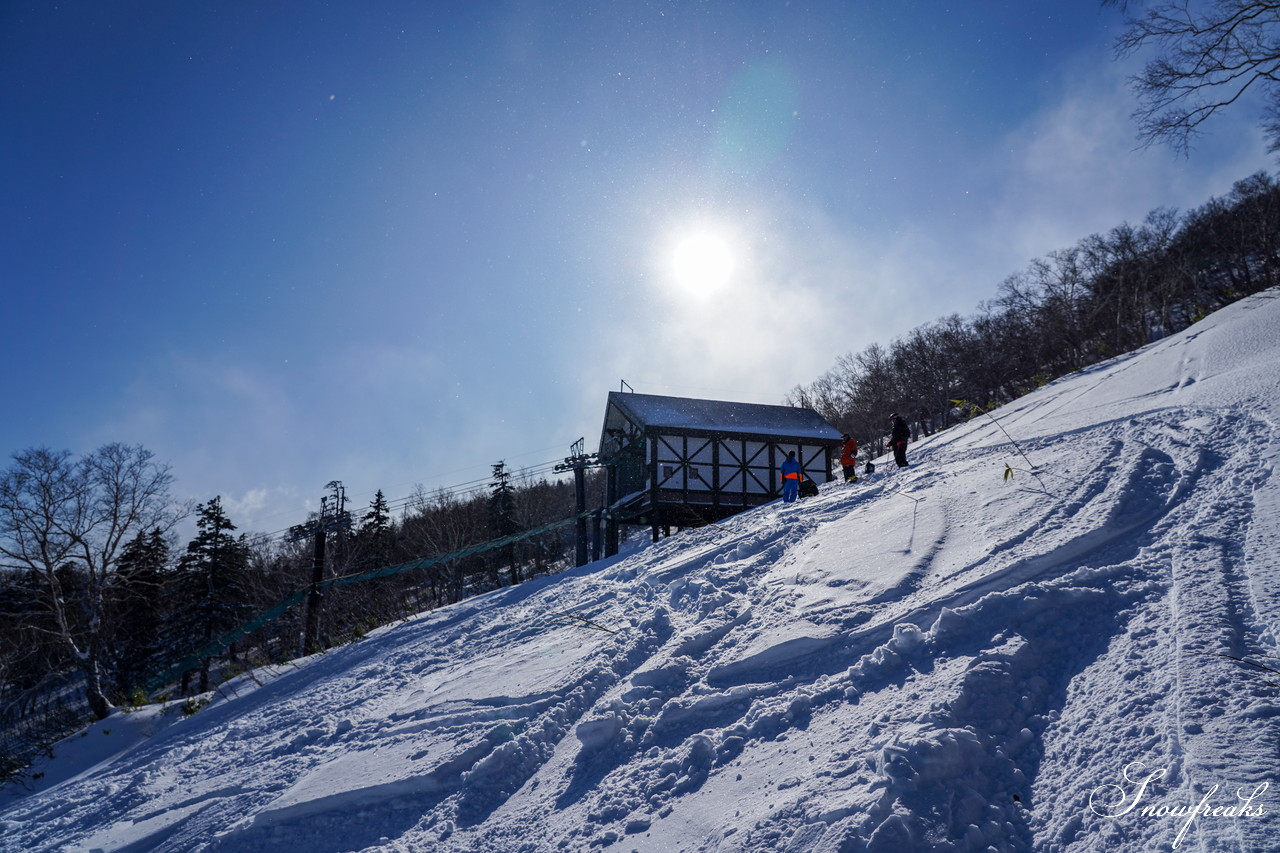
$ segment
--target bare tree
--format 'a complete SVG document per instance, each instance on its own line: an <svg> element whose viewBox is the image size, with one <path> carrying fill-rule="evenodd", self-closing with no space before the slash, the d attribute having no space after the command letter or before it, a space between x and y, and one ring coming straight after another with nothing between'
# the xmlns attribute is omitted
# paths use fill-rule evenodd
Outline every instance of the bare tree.
<svg viewBox="0 0 1280 853"><path fill-rule="evenodd" d="M401 527L406 559L451 553L482 541L485 536L486 499L477 494L457 495L444 488L429 493L419 485L406 508ZM429 586L434 605L460 600L469 573L484 562L482 558L469 558L461 561L436 564L426 570L425 583Z"/></svg>
<svg viewBox="0 0 1280 853"><path fill-rule="evenodd" d="M948 425L953 400L959 398L973 399L962 380L964 371L970 369L975 345L972 332L960 315L951 315L933 323L918 327L892 344L890 354L902 381L902 401L909 401L911 405L900 405L907 420L922 422L926 427L935 422L941 427Z"/></svg>
<svg viewBox="0 0 1280 853"><path fill-rule="evenodd" d="M103 689L102 666L106 626L106 592L110 578L128 542L142 532L171 530L189 511L168 495L172 479L168 466L157 462L144 447L112 443L75 462L69 452L37 448L14 454L14 464L0 475L0 557L5 568L23 570L39 581L53 636L64 647L84 677L87 702L97 718L104 718L112 709ZM81 581L72 587L67 584L71 576Z"/></svg>
<svg viewBox="0 0 1280 853"><path fill-rule="evenodd" d="M1141 16L1131 18L1116 45L1118 55L1126 56L1152 45L1159 52L1132 81L1141 103L1135 115L1143 143L1165 142L1184 155L1203 124L1214 115L1240 101L1253 88L1269 99L1270 105L1263 126L1271 140L1270 151L1280 151L1280 3L1257 0L1154 0ZM1126 0L1104 0L1104 5L1130 6Z"/></svg>

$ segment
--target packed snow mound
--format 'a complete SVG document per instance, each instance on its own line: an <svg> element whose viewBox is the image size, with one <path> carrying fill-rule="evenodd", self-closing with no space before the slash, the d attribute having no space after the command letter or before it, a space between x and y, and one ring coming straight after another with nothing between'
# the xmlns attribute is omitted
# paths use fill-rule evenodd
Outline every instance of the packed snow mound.
<svg viewBox="0 0 1280 853"><path fill-rule="evenodd" d="M1273 850L1280 835L1280 678L1236 659L1276 666L1280 636L1280 487L1274 474L1280 443L1280 295L1270 292L1235 304L1180 334L1068 377L995 412L911 445L912 466L853 484L834 483L797 505L774 504L614 559L430 612L236 691L75 776L7 802L0 823L4 849L82 851L649 851L1027 851Z"/></svg>

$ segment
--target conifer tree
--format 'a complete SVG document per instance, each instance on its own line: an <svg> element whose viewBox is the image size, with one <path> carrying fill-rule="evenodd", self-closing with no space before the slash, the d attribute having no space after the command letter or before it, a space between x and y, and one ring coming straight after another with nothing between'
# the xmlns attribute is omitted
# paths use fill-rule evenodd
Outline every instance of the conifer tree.
<svg viewBox="0 0 1280 853"><path fill-rule="evenodd" d="M170 637L185 639L185 653L189 654L209 645L212 641L235 628L247 617L251 599L247 582L249 550L245 542L232 536L235 526L224 513L219 496L197 507L197 535L189 544L178 565L176 598L178 605L169 624ZM200 660L198 693L208 691L211 658L205 657ZM189 684L190 671L183 678L184 693ZM233 645L230 655L234 661L235 650Z"/></svg>
<svg viewBox="0 0 1280 853"><path fill-rule="evenodd" d="M166 614L166 587L168 583L169 546L161 530L153 529L150 534L140 533L125 547L112 580L108 611L111 622L112 675L117 691L125 698L145 684L147 678L163 661L162 627Z"/></svg>
<svg viewBox="0 0 1280 853"><path fill-rule="evenodd" d="M385 564L388 560L391 544L391 517L388 503L382 491L378 490L368 512L363 518L357 535L365 561L377 564Z"/></svg>
<svg viewBox="0 0 1280 853"><path fill-rule="evenodd" d="M493 466L493 478L490 484L490 496L488 504L490 533L494 538L503 538L519 532L521 527L516 517L515 490L510 481L510 475L505 466L505 461L500 461ZM518 584L521 580L515 544L513 543L500 549L501 559L508 567L512 585Z"/></svg>

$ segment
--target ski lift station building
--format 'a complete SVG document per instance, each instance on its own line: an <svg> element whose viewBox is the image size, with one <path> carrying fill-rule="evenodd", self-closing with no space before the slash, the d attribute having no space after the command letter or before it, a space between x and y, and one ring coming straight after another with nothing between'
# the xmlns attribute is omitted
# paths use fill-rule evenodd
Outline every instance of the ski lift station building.
<svg viewBox="0 0 1280 853"><path fill-rule="evenodd" d="M651 526L655 541L663 530L704 525L779 498L781 491L780 467L788 452L794 450L806 476L818 483L829 482L843 437L813 409L613 392L609 395L598 455L606 471L605 554L617 554L620 525Z"/></svg>

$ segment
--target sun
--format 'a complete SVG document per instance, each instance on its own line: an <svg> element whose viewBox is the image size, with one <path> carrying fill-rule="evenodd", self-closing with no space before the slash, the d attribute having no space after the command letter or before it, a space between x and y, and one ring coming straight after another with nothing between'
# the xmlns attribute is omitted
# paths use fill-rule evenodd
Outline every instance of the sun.
<svg viewBox="0 0 1280 853"><path fill-rule="evenodd" d="M707 231L687 234L675 242L671 255L671 271L676 285L682 292L699 299L705 299L723 290L731 283L735 267L735 259L729 243L724 237Z"/></svg>

